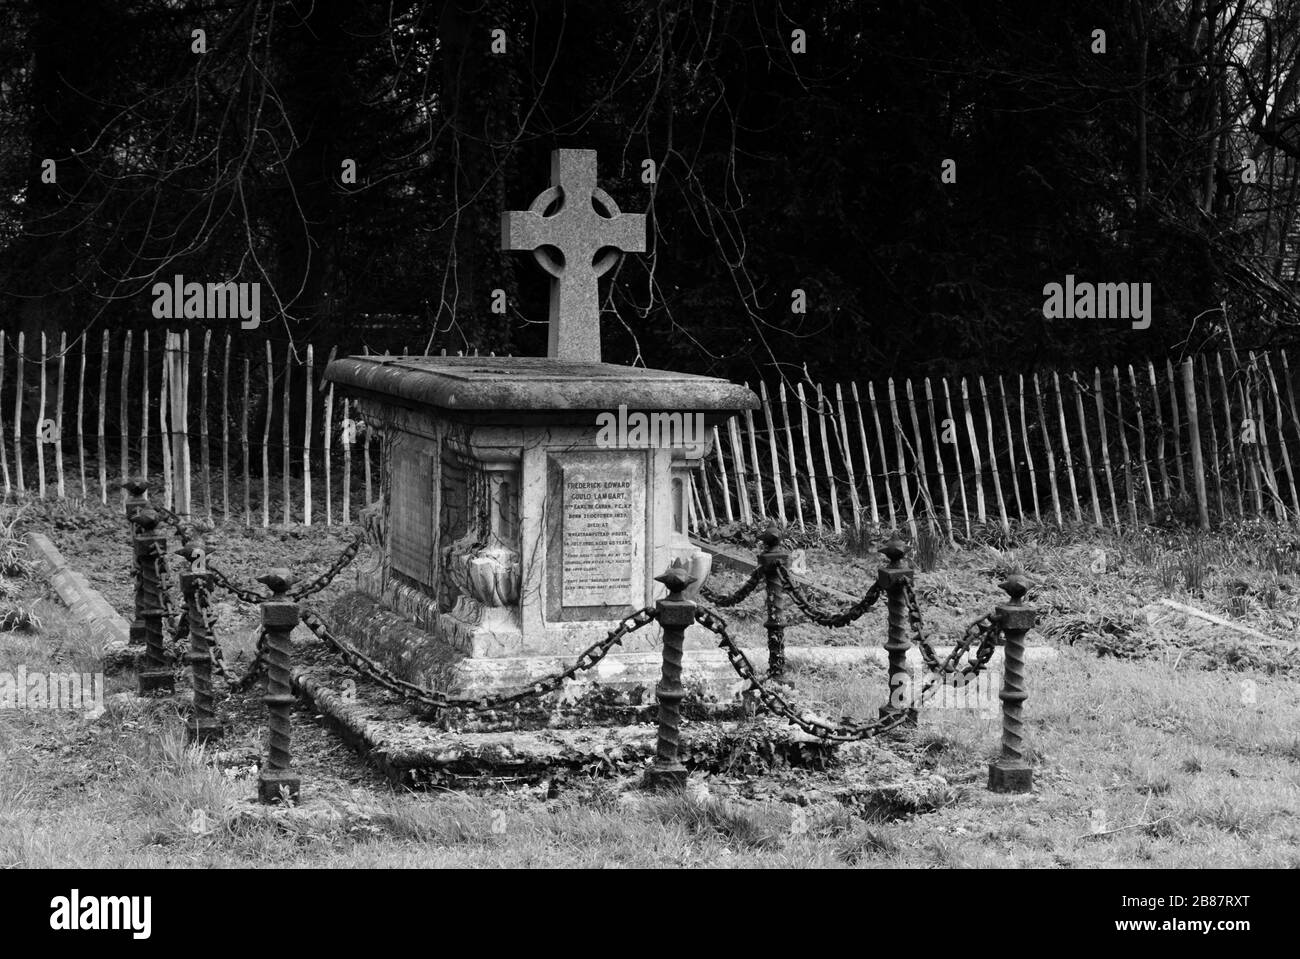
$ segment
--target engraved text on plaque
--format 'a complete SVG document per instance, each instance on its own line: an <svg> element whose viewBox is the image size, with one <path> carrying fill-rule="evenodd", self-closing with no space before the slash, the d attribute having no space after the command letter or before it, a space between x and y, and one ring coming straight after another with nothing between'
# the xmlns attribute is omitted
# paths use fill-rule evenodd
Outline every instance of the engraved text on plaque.
<svg viewBox="0 0 1300 959"><path fill-rule="evenodd" d="M641 485L638 481L639 471L631 465L612 465L594 469L569 465L563 471L562 606L624 606L632 604L633 571L642 561L642 545L634 535L640 527L637 514L644 507L638 502Z"/></svg>

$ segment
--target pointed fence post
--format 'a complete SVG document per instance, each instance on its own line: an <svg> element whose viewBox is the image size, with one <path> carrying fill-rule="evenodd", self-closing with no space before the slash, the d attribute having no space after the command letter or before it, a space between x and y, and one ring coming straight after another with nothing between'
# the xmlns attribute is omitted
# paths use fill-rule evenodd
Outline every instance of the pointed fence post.
<svg viewBox="0 0 1300 959"><path fill-rule="evenodd" d="M988 788L992 791L1006 793L1024 793L1032 790L1033 768L1025 759L1023 728L1023 703L1027 697L1024 674L1025 636L1035 623L1036 610L1022 602L1030 583L1017 571L999 586L1010 596L1010 602L998 605L997 610L1005 640L1004 652L1005 656L1003 684L999 697L1002 702L1002 733L1001 756L989 766Z"/></svg>
<svg viewBox="0 0 1300 959"><path fill-rule="evenodd" d="M296 581L288 569L276 568L257 579L272 591L273 596L261 603L261 622L266 634L267 694L262 698L267 707L269 732L267 756L259 775L258 796L262 803L276 802L286 796L296 802L300 792L300 779L291 770L291 709L295 699L292 693L290 668L292 651L290 634L299 621L299 605L287 597L287 591Z"/></svg>
<svg viewBox="0 0 1300 959"><path fill-rule="evenodd" d="M144 605L143 585L139 555L136 544L138 533L133 523L134 516L143 509L148 508L148 485L142 478L134 477L121 484L126 491L125 512L131 534L132 575L134 586L134 616L129 628L129 645L137 646L145 644L145 626L142 616Z"/></svg>
<svg viewBox="0 0 1300 959"><path fill-rule="evenodd" d="M142 606L140 611L145 649L145 660L137 675L137 692L141 696L157 691L174 692L174 677L168 662L164 639L164 624L165 612L162 591L165 587L160 574L160 558L165 554L167 538L165 533L156 532L159 517L153 510L146 507L137 511L131 520L138 532L135 539L136 557L140 567L142 584Z"/></svg>
<svg viewBox="0 0 1300 959"><path fill-rule="evenodd" d="M1185 407L1187 412L1195 496L1197 504L1199 525L1202 530L1208 530L1210 526L1204 462L1202 452L1197 400L1194 382L1194 368L1192 360L1189 356L1182 364L1182 373Z"/></svg>
<svg viewBox="0 0 1300 959"><path fill-rule="evenodd" d="M674 562L665 573L655 578L667 587L669 595L656 603L658 621L663 631L663 650L662 677L656 689L658 704L658 740L655 764L647 771L647 784L651 789L682 788L689 774L679 757L681 702L685 695L681 681L685 631L695 620L696 603L683 597L683 591L695 581L684 566Z"/></svg>
<svg viewBox="0 0 1300 959"><path fill-rule="evenodd" d="M194 539L176 553L189 562L189 570L179 576L180 585L185 602L189 629L190 649L185 661L191 666L193 698L193 711L186 723L187 738L192 742L204 742L221 738L224 730L216 711L212 683L212 660L211 647L213 640L207 614L207 600L211 583L211 576L206 567L206 552L202 540Z"/></svg>
<svg viewBox="0 0 1300 959"><path fill-rule="evenodd" d="M764 548L757 556L758 565L764 570L766 602L766 616L765 627L768 638L768 676L777 680L784 675L785 667L784 631L786 603L786 595L779 569L788 563L790 551L783 546L778 528L772 523L759 535Z"/></svg>
<svg viewBox="0 0 1300 959"><path fill-rule="evenodd" d="M917 710L912 705L912 675L907 663L906 655L911 645L908 636L908 613L905 588L911 581L913 570L906 562L908 546L896 534L879 549L890 562L878 569L878 585L885 591L888 611L887 640L884 647L888 655L889 701L879 709L880 718L888 718L904 712L908 715L901 725L914 726L917 721ZM906 705L895 701L899 691L906 693Z"/></svg>

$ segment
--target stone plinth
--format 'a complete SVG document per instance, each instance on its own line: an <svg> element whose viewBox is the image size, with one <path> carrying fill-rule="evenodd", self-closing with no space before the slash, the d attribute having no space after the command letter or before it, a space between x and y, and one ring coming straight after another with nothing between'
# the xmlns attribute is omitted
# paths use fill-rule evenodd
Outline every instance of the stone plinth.
<svg viewBox="0 0 1300 959"><path fill-rule="evenodd" d="M450 688L500 689L534 673L537 661L572 660L628 614L653 603L663 590L653 579L675 559L685 559L702 579L709 562L689 542L690 476L708 450L712 427L736 411L758 407L753 392L722 380L646 369L536 358L352 357L331 362L325 376L356 399L369 428L382 434L381 529L385 546L379 563L359 575L360 590L405 617L444 649L415 657L439 662ZM651 625L625 641L627 656L658 654L658 628ZM375 637L377 653L392 644ZM605 674L620 673L616 659Z"/></svg>

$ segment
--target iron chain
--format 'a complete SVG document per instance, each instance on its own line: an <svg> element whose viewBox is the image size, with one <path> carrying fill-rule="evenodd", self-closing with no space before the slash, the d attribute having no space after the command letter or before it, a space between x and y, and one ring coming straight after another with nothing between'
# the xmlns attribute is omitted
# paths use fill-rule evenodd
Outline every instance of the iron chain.
<svg viewBox="0 0 1300 959"><path fill-rule="evenodd" d="M748 682L762 703L769 711L782 716L805 732L825 741L843 743L863 740L884 733L908 720L907 711L888 715L874 721L862 724L851 722L834 724L808 714L801 714L781 695L767 688L759 678L745 654L728 634L725 621L713 611L698 606L695 613L696 622L717 636L719 647L723 649L736 673Z"/></svg>
<svg viewBox="0 0 1300 959"><path fill-rule="evenodd" d="M850 606L836 613L827 612L814 606L783 564L777 567L784 586L801 610L816 624L831 628L839 628L857 620L873 607L878 601L883 591L879 582L873 584L862 598Z"/></svg>
<svg viewBox="0 0 1300 959"><path fill-rule="evenodd" d="M254 590L240 586L218 568L209 562L207 566L208 572L212 575L214 584L230 593L245 602L256 605L265 601L268 597Z"/></svg>
<svg viewBox="0 0 1300 959"><path fill-rule="evenodd" d="M263 654L265 643L265 629L259 631L255 655L243 677L234 677L226 667L223 650L217 638L211 610L211 594L204 579L195 582L195 594L194 601L207 629L207 641L209 658L214 672L223 678L231 690L241 692L246 691L261 673L264 667ZM182 617L184 637L189 638L188 615ZM182 656L188 649L181 649L177 659L183 661ZM181 630L177 630L177 640L181 638Z"/></svg>
<svg viewBox="0 0 1300 959"><path fill-rule="evenodd" d="M225 666L223 651L216 637L215 625L211 608L211 596L205 579L201 577L194 583L194 603L205 626L208 644L208 652L213 671L224 679L228 685L234 685Z"/></svg>
<svg viewBox="0 0 1300 959"><path fill-rule="evenodd" d="M232 681L223 666L221 674L226 677L231 689L240 692L246 691L265 670L265 662L264 658L267 636L266 631L263 627L259 632L253 659L244 675Z"/></svg>
<svg viewBox="0 0 1300 959"><path fill-rule="evenodd" d="M153 509L165 523L173 527L176 532L184 538L189 525L183 519L180 515L169 508L161 504L150 503L149 508Z"/></svg>
<svg viewBox="0 0 1300 959"><path fill-rule="evenodd" d="M358 554L366 539L366 532L362 531L357 533L354 539L344 550L327 571L315 578L307 585L290 593L291 600L298 601L327 587L340 572L349 565Z"/></svg>
<svg viewBox="0 0 1300 959"><path fill-rule="evenodd" d="M834 724L800 712L783 697L765 686L744 653L727 632L726 621L708 608L698 607L695 615L696 621L718 637L718 644L726 653L733 668L742 679L746 680L768 710L785 718L811 735L828 742L848 742L864 740L888 731L906 721L909 715L907 709L864 723L849 721ZM968 626L951 653L942 663L922 633L919 606L909 584L905 591L908 601L908 611L913 627L913 642L918 646L930 676L912 706L920 707L943 677L956 671L956 666L978 639L980 643L973 660L958 673L964 679L982 671L994 654L1001 629L1000 620L996 613L987 614Z"/></svg>
<svg viewBox="0 0 1300 959"><path fill-rule="evenodd" d="M734 606L745 600L757 587L763 580L764 572L761 567L755 569L748 578L736 591L729 595L723 595L716 593L704 584L700 584L699 595L706 599L715 606L724 608Z"/></svg>
<svg viewBox="0 0 1300 959"><path fill-rule="evenodd" d="M181 643L188 635L188 622L186 617L178 612L171 593L173 581L163 548L160 544L154 542L152 560L159 585L159 600L164 614L163 619L165 627L173 643Z"/></svg>
<svg viewBox="0 0 1300 959"><path fill-rule="evenodd" d="M953 649L942 663L924 635L922 616L918 599L911 584L904 585L904 595L913 635L912 641L918 648L928 671L933 674L949 675L955 672L958 664L978 639L980 643L974 660L963 667L959 675L964 678L975 675L985 667L995 651L1001 628L1000 620L996 612L986 614L968 625Z"/></svg>
<svg viewBox="0 0 1300 959"><path fill-rule="evenodd" d="M290 592L289 598L296 602L328 587L338 574L354 560L365 542L366 536L363 531L358 533L326 571L298 589ZM218 568L209 563L207 569L212 574L215 584L245 602L252 604L260 604L271 597L251 588L242 586Z"/></svg>
<svg viewBox="0 0 1300 959"><path fill-rule="evenodd" d="M603 639L584 650L571 665L562 671L539 680L517 691L477 697L458 697L427 689L402 679L345 641L334 636L319 616L310 610L303 610L300 616L302 622L320 639L335 649L355 668L386 688L430 710L463 709L478 711L491 710L515 702L553 692L578 673L592 668L628 635L655 620L658 613L648 606L625 618Z"/></svg>

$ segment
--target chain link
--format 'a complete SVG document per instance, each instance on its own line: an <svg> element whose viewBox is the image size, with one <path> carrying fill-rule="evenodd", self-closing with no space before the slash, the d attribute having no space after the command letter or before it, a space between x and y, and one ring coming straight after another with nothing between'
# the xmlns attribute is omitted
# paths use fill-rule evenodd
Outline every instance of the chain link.
<svg viewBox="0 0 1300 959"><path fill-rule="evenodd" d="M799 608L816 624L831 628L839 628L857 620L873 607L884 592L878 581L871 586L863 597L855 603L838 612L832 613L819 609L814 605L783 564L777 567L783 585Z"/></svg>
<svg viewBox="0 0 1300 959"><path fill-rule="evenodd" d="M728 595L717 594L705 584L700 584L699 595L707 600L715 606L724 608L734 606L745 600L757 587L763 580L764 572L761 567L755 569L744 583L734 592Z"/></svg>
<svg viewBox="0 0 1300 959"><path fill-rule="evenodd" d="M603 639L593 644L581 653L572 665L560 672L536 681L525 688L512 692L474 697L457 697L424 688L401 678L345 641L334 636L319 616L310 610L302 610L300 619L316 636L339 652L347 661L361 672L390 690L430 710L461 709L480 711L495 709L520 700L545 695L558 689L579 672L591 669L628 635L655 620L658 616L654 608L646 607L625 618Z"/></svg>
<svg viewBox="0 0 1300 959"><path fill-rule="evenodd" d="M233 691L246 692L265 670L266 665L264 657L266 647L267 633L264 628L259 630L254 657L243 677L236 678L232 681L223 664L219 671L226 680Z"/></svg>
<svg viewBox="0 0 1300 959"><path fill-rule="evenodd" d="M209 561L207 565L207 570L211 575L215 585L245 602L256 605L262 603L270 597L248 588L242 587Z"/></svg>

